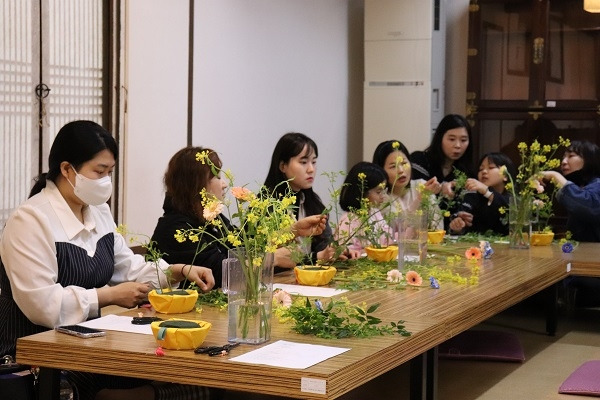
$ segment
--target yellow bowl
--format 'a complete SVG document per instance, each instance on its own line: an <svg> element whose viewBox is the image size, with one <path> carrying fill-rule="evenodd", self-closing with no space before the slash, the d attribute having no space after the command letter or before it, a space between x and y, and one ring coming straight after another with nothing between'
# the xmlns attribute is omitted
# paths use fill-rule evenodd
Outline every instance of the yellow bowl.
<svg viewBox="0 0 600 400"><path fill-rule="evenodd" d="M445 230L437 230L435 231L428 231L428 242L431 244L438 244L442 242L444 238L445 234Z"/></svg>
<svg viewBox="0 0 600 400"><path fill-rule="evenodd" d="M318 267L308 266L296 266L294 270L297 282L302 285L317 286L327 285L332 279L337 271L335 267L329 266L322 266Z"/></svg>
<svg viewBox="0 0 600 400"><path fill-rule="evenodd" d="M164 348L177 350L186 349L194 349L203 343L211 327L211 323L205 321L177 319L170 319L166 321L156 321L151 323L151 328L154 336L158 344ZM174 322L175 321L181 321L185 324L192 324L196 323L199 327L161 327L160 325L164 323Z"/></svg>
<svg viewBox="0 0 600 400"><path fill-rule="evenodd" d="M536 246L542 246L549 245L551 244L554 237L554 233L552 232L534 232L531 236L530 243L531 245Z"/></svg>
<svg viewBox="0 0 600 400"><path fill-rule="evenodd" d="M163 290L166 293L160 294L155 291L157 290L151 290L148 295L148 299L150 303L157 312L169 314L170 313L185 313L194 309L198 296L198 292L195 290L184 290L188 293L187 295L165 294L169 291Z"/></svg>
<svg viewBox="0 0 600 400"><path fill-rule="evenodd" d="M380 248L366 247L365 250L368 258L378 262L385 262L390 261L397 258L398 252L398 246L389 246L385 248Z"/></svg>

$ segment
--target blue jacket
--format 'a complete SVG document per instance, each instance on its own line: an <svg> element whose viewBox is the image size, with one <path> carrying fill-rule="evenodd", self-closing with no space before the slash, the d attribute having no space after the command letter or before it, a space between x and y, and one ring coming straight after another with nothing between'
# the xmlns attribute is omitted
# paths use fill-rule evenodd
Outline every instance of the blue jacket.
<svg viewBox="0 0 600 400"><path fill-rule="evenodd" d="M573 239L586 242L600 242L600 177L596 177L589 183L585 186L581 187L569 181L557 192L556 196L560 204L564 206L568 213L567 224L567 228L573 235Z"/></svg>

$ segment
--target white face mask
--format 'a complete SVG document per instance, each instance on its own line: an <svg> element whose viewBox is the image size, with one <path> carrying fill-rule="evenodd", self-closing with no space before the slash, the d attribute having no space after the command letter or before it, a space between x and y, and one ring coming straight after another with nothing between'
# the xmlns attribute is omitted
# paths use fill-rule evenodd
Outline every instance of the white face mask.
<svg viewBox="0 0 600 400"><path fill-rule="evenodd" d="M76 182L74 186L70 183L74 190L74 194L82 201L86 204L97 206L106 203L112 194L112 184L111 177L107 176L99 179L91 179L77 173L73 167L76 174Z"/></svg>

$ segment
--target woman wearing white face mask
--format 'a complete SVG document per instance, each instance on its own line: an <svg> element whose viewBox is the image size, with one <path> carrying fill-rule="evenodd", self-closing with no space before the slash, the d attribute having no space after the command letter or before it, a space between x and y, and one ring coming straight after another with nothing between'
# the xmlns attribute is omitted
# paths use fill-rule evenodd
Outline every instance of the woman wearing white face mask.
<svg viewBox="0 0 600 400"><path fill-rule="evenodd" d="M152 287L159 287L155 265L145 262L142 256L133 254L123 237L115 231L115 225L107 202L112 192L111 173L115 165L118 148L116 142L105 129L92 121L75 121L65 125L57 134L49 154L49 171L39 177L26 202L19 206L7 221L0 243L0 355L14 355L17 338L51 329L57 326L75 324L98 317L102 307L109 305L133 307L145 300ZM129 398L173 398L163 396L164 387L155 388L145 381L69 372L68 378L77 388L80 399L94 399L96 395L111 397L112 389L130 389ZM174 280L183 280L185 275L205 291L211 289L215 282L210 269L180 264L170 265L161 260L161 269L171 268ZM205 392L207 388L193 387L195 391Z"/></svg>

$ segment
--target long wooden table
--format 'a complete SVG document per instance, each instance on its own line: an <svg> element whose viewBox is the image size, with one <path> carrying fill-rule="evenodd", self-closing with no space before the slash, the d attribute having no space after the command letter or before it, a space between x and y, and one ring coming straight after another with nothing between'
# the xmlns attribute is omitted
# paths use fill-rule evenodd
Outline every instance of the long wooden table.
<svg viewBox="0 0 600 400"><path fill-rule="evenodd" d="M567 262L571 263L572 271L591 271L586 266L595 265L596 271L600 271L600 256L581 254L588 251L597 254L600 246L581 245L574 254L563 256L555 249L510 250L501 245L494 245L495 253L490 260L481 260L478 285L442 284L441 289L409 288L405 290L377 290L350 292L345 294L352 303L382 303L376 314L386 321L405 320L407 329L412 332L411 337L385 336L368 339L355 339L328 340L292 333L289 326L274 321L271 341L282 339L298 342L347 347L352 350L305 369L290 369L229 361L230 357L254 350L257 346L245 345L237 346L229 357L209 357L195 354L191 351L166 350L166 357L157 357L154 352L157 345L152 336L109 331L104 338L81 339L50 331L18 339L17 347L17 361L26 364L37 365L54 374L41 380L40 387L45 399L55 398L54 393L44 394L52 389L58 369L75 370L201 385L243 391L277 395L305 399L333 399L412 359L420 360L439 344L538 292L550 287L567 276ZM213 325L205 343L209 345L221 345L227 342L227 313L205 306L201 314L189 313L185 318L209 320ZM314 393L302 389L302 382L313 378L325 384L324 393ZM411 398L435 398L435 390L430 389L411 393ZM460 268L470 268L470 263L465 260ZM292 279L283 275L282 280Z"/></svg>

